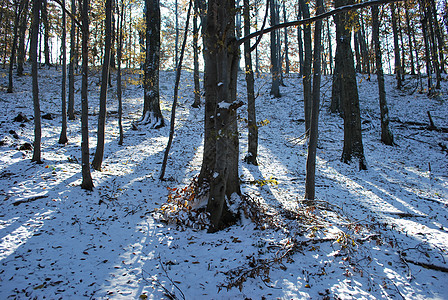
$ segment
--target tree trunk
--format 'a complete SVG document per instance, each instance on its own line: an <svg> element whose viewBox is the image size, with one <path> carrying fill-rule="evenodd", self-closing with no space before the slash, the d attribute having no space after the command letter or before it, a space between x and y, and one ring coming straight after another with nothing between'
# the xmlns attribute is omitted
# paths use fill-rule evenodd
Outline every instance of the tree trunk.
<svg viewBox="0 0 448 300"><path fill-rule="evenodd" d="M439 65L439 58L437 54L438 50L435 31L435 22L436 24L438 19L434 20L432 10L429 1L424 1L428 4L426 5L425 5L427 17L428 19L428 24L430 35L431 47L431 51L432 59L434 67L434 70L436 74L436 84L435 88L440 90L441 77L441 73Z"/></svg>
<svg viewBox="0 0 448 300"><path fill-rule="evenodd" d="M198 43L199 31L197 22L199 10L197 1L196 0L194 5L193 26L193 48L194 70L194 102L191 107L197 108L201 105L200 101L201 97L200 93L200 85L199 62L199 50Z"/></svg>
<svg viewBox="0 0 448 300"><path fill-rule="evenodd" d="M445 43L439 23L437 15L437 9L434 0L430 0L430 6L434 22L435 37L437 41L440 64L440 72L446 73L445 72L445 64L444 53Z"/></svg>
<svg viewBox="0 0 448 300"><path fill-rule="evenodd" d="M394 70L396 75L397 83L397 89L401 89L402 85L402 71L400 53L399 43L398 38L398 34L397 17L395 9L395 3L392 3L390 7L391 7L392 23L393 35L394 45L394 49L395 65Z"/></svg>
<svg viewBox="0 0 448 300"><path fill-rule="evenodd" d="M344 144L342 156L342 161L346 163L350 162L354 156L358 161L360 170L367 168L363 149L361 126L360 111L354 60L350 42L351 40L350 15L346 13L335 15L336 28L337 52L339 56L339 69L341 89L341 102L344 113ZM354 0L335 0L335 8L342 6L354 4Z"/></svg>
<svg viewBox="0 0 448 300"><path fill-rule="evenodd" d="M13 91L13 67L14 67L16 51L18 39L18 35L19 23L24 7L24 0L16 0L14 4L14 18L13 39L12 46L10 55L9 68L9 76L8 84L7 93L12 93Z"/></svg>
<svg viewBox="0 0 448 300"><path fill-rule="evenodd" d="M426 69L428 81L428 95L432 94L433 87L432 82L431 66L430 51L430 46L431 48L428 36L428 20L426 15L426 11L424 5L421 0L420 2L419 0L420 8L420 19L422 27L423 40L424 40L425 53Z"/></svg>
<svg viewBox="0 0 448 300"><path fill-rule="evenodd" d="M305 131L308 137L310 128L311 118L311 108L312 98L311 77L312 55L311 28L311 24L306 24L303 29L304 35L304 60L302 73L303 83L304 114L305 116ZM299 0L300 8L302 12L303 18L306 19L310 17L309 7L308 3L304 0Z"/></svg>
<svg viewBox="0 0 448 300"><path fill-rule="evenodd" d="M379 35L379 20L378 16L379 12L378 6L372 6L372 39L374 42L375 51L376 71L378 83L379 95L379 99L381 119L381 140L384 144L393 146L394 142L393 136L389 128L389 117L386 96L384 78L382 62L382 58L380 42Z"/></svg>
<svg viewBox="0 0 448 300"><path fill-rule="evenodd" d="M277 98L281 97L280 90L281 76L280 65L280 60L278 48L279 44L278 37L278 33L276 30L271 32L270 37L271 45L270 43L271 64L271 68L272 82L270 94L274 97ZM279 19L277 7L277 0L270 0L270 20L271 26L277 25Z"/></svg>
<svg viewBox="0 0 448 300"><path fill-rule="evenodd" d="M81 113L81 127L82 139L81 143L82 159L82 179L81 188L87 190L93 190L94 185L91 176L89 158L89 142L88 119L88 108L89 110L88 101L88 58L89 50L88 46L89 32L89 19L88 15L89 11L89 0L80 0L82 3L81 13L82 25L82 76L81 99L82 112Z"/></svg>
<svg viewBox="0 0 448 300"><path fill-rule="evenodd" d="M304 194L305 204L311 205L315 198L315 180L316 158L318 135L318 125L320 101L321 66L321 55L322 33L322 20L320 20L315 22L314 41L313 74L313 91L312 108L308 150L306 166L305 196ZM323 0L316 0L317 14L321 14L324 13Z"/></svg>
<svg viewBox="0 0 448 300"><path fill-rule="evenodd" d="M150 124L150 127L156 129L164 126L164 120L160 109L159 88L159 74L160 52L160 5L159 0L145 0L146 16L146 55L144 69L144 103L143 114L141 122L144 124Z"/></svg>
<svg viewBox="0 0 448 300"><path fill-rule="evenodd" d="M74 76L74 72L76 60L76 50L77 48L75 38L76 40L76 28L74 20L72 18L71 22L70 39L70 54L68 76L69 82L68 105L68 120L75 120L74 105L74 95L75 91L74 80L75 80ZM75 0L71 0L71 14L76 17L76 4Z"/></svg>
<svg viewBox="0 0 448 300"><path fill-rule="evenodd" d="M330 24L329 26L330 21L328 18L326 22L327 28L328 41L329 55L329 64L330 74L333 74L333 57L332 44L330 30Z"/></svg>
<svg viewBox="0 0 448 300"><path fill-rule="evenodd" d="M244 44L245 70L245 76L247 88L247 102L248 120L247 124L248 128L248 153L245 159L246 162L254 165L258 165L257 161L258 145L258 128L256 120L255 100L254 81L254 74L252 64L252 58L250 50L250 41L246 41ZM244 8L243 12L244 24L244 35L246 36L250 34L250 5L249 0L244 0Z"/></svg>
<svg viewBox="0 0 448 300"><path fill-rule="evenodd" d="M299 54L298 52L299 58L299 64L300 68L299 71L299 75L302 76L303 75L304 61L304 56L303 41L302 34L303 30L303 26L297 26L297 30L298 46ZM301 7L299 4L298 9L297 19L301 19L302 16Z"/></svg>
<svg viewBox="0 0 448 300"><path fill-rule="evenodd" d="M100 91L98 123L97 140L97 145L94 158L92 162L92 167L96 170L100 171L103 159L104 152L105 134L106 112L108 82L109 80L109 72L111 51L112 33L112 0L106 0L105 3L105 26L105 42L104 59L102 69L102 78Z"/></svg>
<svg viewBox="0 0 448 300"><path fill-rule="evenodd" d="M41 0L33 0L32 17L31 32L30 53L30 57L32 65L32 84L33 96L34 118L34 131L33 156L31 161L35 162L39 164L42 163L41 156L41 117L39 97L38 82L38 56L37 52L38 46L39 16L41 5L42 5Z"/></svg>
<svg viewBox="0 0 448 300"><path fill-rule="evenodd" d="M122 54L123 32L123 24L125 8L123 0L121 2L121 7L118 13L119 17L118 16L117 35L118 40L117 43L117 87L118 109L118 116L119 134L119 138L118 145L123 145L123 138L122 113L122 87L121 70Z"/></svg>
<svg viewBox="0 0 448 300"><path fill-rule="evenodd" d="M24 7L23 12L21 15L19 29L19 42L17 58L17 75L19 76L23 76L25 58L26 54L25 49L25 42L27 25L28 17L28 10L29 2L28 0L24 0Z"/></svg>
<svg viewBox="0 0 448 300"><path fill-rule="evenodd" d="M210 215L210 232L218 230L230 224L234 218L228 209L226 199L231 202L231 194L240 194L238 171L238 162L239 152L236 110L238 106L235 102L238 64L238 50L235 44L235 0L209 0L208 5L204 39L205 75L205 135L203 161L201 172L200 181L206 181L210 183L210 190L207 210Z"/></svg>
<svg viewBox="0 0 448 300"><path fill-rule="evenodd" d="M49 44L50 36L50 26L48 18L48 5L47 0L43 0L42 13L42 21L44 28L44 49L45 65L47 66L51 66L50 55L50 48Z"/></svg>
<svg viewBox="0 0 448 300"><path fill-rule="evenodd" d="M286 26L284 29L284 40L285 58L285 74L289 74L290 70L289 50L288 35L288 29ZM283 1L283 19L284 23L288 22L287 18L286 9L286 1Z"/></svg>
<svg viewBox="0 0 448 300"><path fill-rule="evenodd" d="M408 37L409 51L410 63L411 71L411 75L416 75L414 62L413 47L414 49L411 36L411 28L409 15L409 11L407 1L405 4L405 18L407 30L406 31Z"/></svg>
<svg viewBox="0 0 448 300"><path fill-rule="evenodd" d="M65 0L62 0L62 39L61 43L62 59L62 80L61 84L62 112L62 125L61 132L58 143L60 144L64 144L68 142L67 133L67 118L66 95L66 80L67 76L66 55L66 19L65 4Z"/></svg>

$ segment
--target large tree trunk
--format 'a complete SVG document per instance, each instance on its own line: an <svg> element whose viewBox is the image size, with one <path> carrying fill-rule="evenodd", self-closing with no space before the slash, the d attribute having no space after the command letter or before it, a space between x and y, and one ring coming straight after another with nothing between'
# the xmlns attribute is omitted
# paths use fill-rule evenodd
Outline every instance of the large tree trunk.
<svg viewBox="0 0 448 300"><path fill-rule="evenodd" d="M38 56L37 52L38 46L39 16L41 5L41 0L33 0L32 17L31 33L30 52L30 57L32 65L32 85L33 95L34 117L34 143L33 156L31 161L38 163L42 163L41 156L41 117L39 97L38 82Z"/></svg>
<svg viewBox="0 0 448 300"><path fill-rule="evenodd" d="M105 0L105 14L106 16L105 21L106 25L105 34L105 42L104 59L102 69L102 78L100 91L98 123L97 140L97 145L94 158L92 162L92 167L96 170L100 171L103 159L104 152L105 134L106 110L107 98L107 91L108 85L111 50L112 34L112 0Z"/></svg>
<svg viewBox="0 0 448 300"><path fill-rule="evenodd" d="M23 12L21 16L19 28L19 42L17 58L17 75L19 76L23 76L24 66L26 53L25 48L25 42L27 25L28 17L28 10L29 2L28 0L24 0L24 8Z"/></svg>
<svg viewBox="0 0 448 300"><path fill-rule="evenodd" d="M304 60L302 72L303 84L304 113L305 117L305 130L307 135L309 134L311 119L311 108L312 98L311 77L312 55L311 27L311 24L306 24L303 29L304 35ZM308 3L304 0L299 0L300 8L302 12L303 18L306 19L310 17L309 7Z"/></svg>
<svg viewBox="0 0 448 300"><path fill-rule="evenodd" d="M312 108L308 150L306 166L306 172L305 193L304 198L306 204L312 204L315 197L315 180L316 158L318 135L318 121L319 117L320 95L321 73L321 55L322 33L322 20L320 20L315 22L314 41L313 74L313 91ZM323 0L316 0L317 14L322 14L324 11Z"/></svg>
<svg viewBox="0 0 448 300"><path fill-rule="evenodd" d="M81 113L81 127L82 139L81 143L82 159L82 179L81 188L87 190L93 190L94 185L91 176L89 158L89 144L88 111L89 108L88 103L88 56L89 50L88 46L89 32L89 19L88 15L89 9L89 0L80 0L82 3L81 13L82 25L82 76L81 99L82 112Z"/></svg>
<svg viewBox="0 0 448 300"><path fill-rule="evenodd" d="M375 51L376 72L377 76L379 93L379 99L381 119L381 140L384 144L389 145L393 145L394 141L393 136L389 128L389 116L386 97L384 78L382 62L382 56L379 35L379 20L378 16L379 12L378 6L372 6L372 39L374 43Z"/></svg>
<svg viewBox="0 0 448 300"><path fill-rule="evenodd" d="M159 128L164 126L164 120L160 109L159 86L159 75L160 53L160 5L159 0L145 0L146 16L146 55L144 69L144 103L142 121L143 124L150 124L150 128Z"/></svg>
<svg viewBox="0 0 448 300"><path fill-rule="evenodd" d="M363 148L361 128L360 111L356 77L353 54L350 43L351 39L351 34L350 15L346 13L342 13L335 16L336 27L337 53L339 61L339 74L340 82L341 102L344 114L344 144L342 156L342 161L346 163L350 162L353 157L359 161L359 169L367 169ZM335 8L342 6L354 4L354 0L335 0Z"/></svg>
<svg viewBox="0 0 448 300"><path fill-rule="evenodd" d="M227 207L226 200L231 201L232 193L240 194L238 171L238 164L239 152L236 110L238 106L235 102L238 64L238 50L235 44L235 0L209 0L208 5L204 39L205 75L205 96L206 100L205 111L205 134L203 163L200 178L202 182L207 181L211 184L207 209L210 216L211 225L209 231L213 232L227 226L233 218Z"/></svg>
<svg viewBox="0 0 448 300"><path fill-rule="evenodd" d="M67 133L67 118L66 95L66 80L67 76L66 55L66 19L65 4L65 0L62 0L62 41L61 45L62 57L62 80L61 84L62 112L62 125L61 132L58 143L60 144L64 144L68 142Z"/></svg>
<svg viewBox="0 0 448 300"><path fill-rule="evenodd" d="M74 72L76 60L76 54L77 48L75 38L76 40L76 28L74 20L72 18L71 22L70 39L70 54L68 76L69 82L68 105L68 120L75 120L74 105L74 95L75 91L74 80ZM75 0L71 0L71 14L76 17L76 4Z"/></svg>
<svg viewBox="0 0 448 300"><path fill-rule="evenodd" d="M248 128L248 153L246 157L245 156L245 161L253 165L257 165L258 141L258 128L256 120L255 102L254 79L254 74L252 64L252 58L250 50L250 41L246 41L244 44L245 72L245 76L247 88L247 102L248 120L247 124ZM244 0L244 8L243 12L244 24L244 35L246 36L250 34L250 5L249 0Z"/></svg>

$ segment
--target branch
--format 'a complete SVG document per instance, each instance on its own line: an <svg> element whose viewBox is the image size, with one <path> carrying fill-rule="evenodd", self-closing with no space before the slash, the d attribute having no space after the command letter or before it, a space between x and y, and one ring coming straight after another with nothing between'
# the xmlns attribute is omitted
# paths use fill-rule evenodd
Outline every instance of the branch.
<svg viewBox="0 0 448 300"><path fill-rule="evenodd" d="M55 2L61 6L61 7L70 18L75 22L77 26L81 28L82 26L81 24L73 14L66 9L60 0L52 0Z"/></svg>
<svg viewBox="0 0 448 300"><path fill-rule="evenodd" d="M255 32L240 39L236 41L236 46L240 46L245 42L255 37L283 28L302 25L312 23L319 20L324 19L339 13L358 9L372 6L386 4L405 0L374 0L358 4L343 6L316 16L310 18L299 20L278 24L269 28L260 30Z"/></svg>

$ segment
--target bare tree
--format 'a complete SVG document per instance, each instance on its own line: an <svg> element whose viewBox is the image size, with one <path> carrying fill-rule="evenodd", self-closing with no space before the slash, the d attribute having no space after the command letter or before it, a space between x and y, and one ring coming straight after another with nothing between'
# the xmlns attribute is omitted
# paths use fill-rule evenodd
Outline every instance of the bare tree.
<svg viewBox="0 0 448 300"><path fill-rule="evenodd" d="M77 48L75 38L76 40L76 28L74 21L72 17L70 33L70 54L68 76L69 82L68 105L68 120L75 120L74 103L74 99L75 87L74 83L75 79L75 66L77 59L76 60L77 52ZM76 16L76 0L71 0L71 13L73 17Z"/></svg>
<svg viewBox="0 0 448 300"><path fill-rule="evenodd" d="M40 9L42 4L42 0L33 0L32 17L31 33L30 50L30 57L32 65L32 85L33 95L34 117L34 143L33 156L31 161L35 162L39 164L42 163L41 154L41 117L39 97L38 80L38 56L37 52L38 46L38 37L40 13Z"/></svg>
<svg viewBox="0 0 448 300"><path fill-rule="evenodd" d="M65 4L65 0L61 0L62 2L62 41L61 45L62 59L62 78L61 87L62 109L62 127L61 132L58 143L63 144L67 143L68 140L67 135L67 123L66 90L66 80L67 76L66 55L66 17Z"/></svg>
<svg viewBox="0 0 448 300"><path fill-rule="evenodd" d="M92 162L92 167L96 170L101 170L104 152L105 134L106 113L107 93L108 84L109 78L110 58L111 54L112 32L112 0L105 0L105 38L104 59L102 69L102 78L101 83L99 105L100 103L98 118L97 145L94 158Z"/></svg>

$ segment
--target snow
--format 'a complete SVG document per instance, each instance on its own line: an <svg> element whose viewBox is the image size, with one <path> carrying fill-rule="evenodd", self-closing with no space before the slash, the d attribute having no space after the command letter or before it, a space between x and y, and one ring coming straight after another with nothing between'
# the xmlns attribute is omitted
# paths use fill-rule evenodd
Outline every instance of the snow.
<svg viewBox="0 0 448 300"><path fill-rule="evenodd" d="M343 139L343 123L341 118L328 112L331 92L330 78L324 78L316 176L317 209L308 210L299 203L304 193L306 149L304 133L301 79L294 75L286 77L280 101L269 96L269 78L257 79L257 119L270 121L259 129L259 166L248 165L241 160L247 153L247 124L240 122L240 171L243 192L264 210L257 221L257 215L243 215L240 223L220 232L209 234L203 230L183 229L161 222L154 212L166 202L170 188L185 188L199 171L202 160L203 109L193 109L192 74L185 72L182 79L176 123L176 133L167 166L166 181L158 180L162 158L168 138L169 125L157 130L140 125L135 132L130 126L142 116L143 89L129 83L124 90L124 146L118 146L117 103L114 86L109 91L105 154L102 172L91 170L95 186L92 192L80 190L81 172L80 94L75 95L77 120L68 122L68 144L57 145L60 131L60 70L39 69L42 113L52 112L54 120L42 120L42 152L44 164L31 163L32 151L16 150L25 142L33 143L33 122L12 122L20 111L29 118L33 117L31 77L15 78L13 94L6 94L7 79L6 70L0 70L0 101L4 113L0 118L0 139L5 142L0 148L0 298L35 299L51 298L98 299L149 299L245 299L322 299L326 298L355 299L401 298L412 299L446 299L448 292L448 253L448 158L439 145L448 143L448 134L400 122L428 123L427 110L431 113L436 126L446 127L448 114L448 83L443 81L439 97L430 98L416 91L417 80L408 78L402 91L394 90L394 77L386 76L387 97L396 147L386 146L380 142L379 104L375 77L370 81L360 74L358 79L363 127L363 141L369 170L359 172L356 164L348 165L340 161ZM91 76L89 90L90 153L94 154L99 93L98 78ZM161 71L160 78L162 111L166 120L169 115L175 74ZM239 100L245 101L243 73L239 75ZM231 195L232 210L238 210L238 196ZM244 105L238 111L239 119L246 118ZM203 206L208 197L202 196L196 205ZM258 273L240 277L259 266ZM424 266L437 266L445 269L441 272ZM19 138L15 139L9 131L14 129ZM79 91L81 80L77 76L76 84Z"/></svg>

